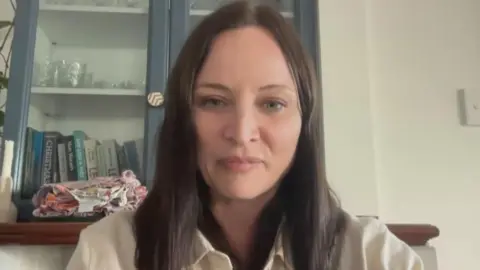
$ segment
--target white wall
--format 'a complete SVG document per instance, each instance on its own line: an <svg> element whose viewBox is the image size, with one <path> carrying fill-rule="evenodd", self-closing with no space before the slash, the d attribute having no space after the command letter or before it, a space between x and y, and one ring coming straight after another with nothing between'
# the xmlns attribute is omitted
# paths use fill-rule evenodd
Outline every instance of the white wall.
<svg viewBox="0 0 480 270"><path fill-rule="evenodd" d="M329 176L342 197L345 207L355 213L377 212L383 220L390 222L430 223L440 227L441 236L432 242L438 251L440 269L479 269L480 257L475 254L474 244L480 243L480 234L476 228L480 218L480 128L461 127L457 116L456 88L480 88L480 0L320 0L320 15L322 62L326 112Z"/></svg>
<svg viewBox="0 0 480 270"><path fill-rule="evenodd" d="M363 0L320 0L319 4L322 83L324 94L324 102L327 174L331 184L342 200L344 207L354 214L371 215L378 215L378 201L373 140L368 61L365 5Z"/></svg>

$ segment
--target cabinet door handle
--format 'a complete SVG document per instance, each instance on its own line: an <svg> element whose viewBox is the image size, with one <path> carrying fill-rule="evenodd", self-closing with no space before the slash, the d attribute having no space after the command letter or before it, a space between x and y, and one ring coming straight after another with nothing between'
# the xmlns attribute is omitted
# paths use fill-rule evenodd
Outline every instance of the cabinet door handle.
<svg viewBox="0 0 480 270"><path fill-rule="evenodd" d="M147 99L148 102L150 106L155 107L160 107L164 102L164 97L162 93L160 92L152 92L148 94Z"/></svg>

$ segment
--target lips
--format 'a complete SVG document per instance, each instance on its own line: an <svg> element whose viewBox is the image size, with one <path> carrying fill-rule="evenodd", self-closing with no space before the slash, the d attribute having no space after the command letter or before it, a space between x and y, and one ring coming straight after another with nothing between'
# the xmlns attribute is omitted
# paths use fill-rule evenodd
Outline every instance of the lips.
<svg viewBox="0 0 480 270"><path fill-rule="evenodd" d="M228 169L235 172L246 172L251 170L262 163L262 160L254 157L240 157L235 156L231 157L228 157L220 160L221 164Z"/></svg>

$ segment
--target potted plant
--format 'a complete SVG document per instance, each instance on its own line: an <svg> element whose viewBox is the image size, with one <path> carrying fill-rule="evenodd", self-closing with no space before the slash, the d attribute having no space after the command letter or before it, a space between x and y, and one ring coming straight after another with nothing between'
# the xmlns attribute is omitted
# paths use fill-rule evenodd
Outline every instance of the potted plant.
<svg viewBox="0 0 480 270"><path fill-rule="evenodd" d="M0 71L0 93L7 90L8 84L8 73L9 65L11 54L11 46L6 50L7 43L7 39L8 40L13 31L13 21L0 21L0 30L7 29L4 37L0 41L0 57L4 65L4 69ZM0 127L3 127L4 121L4 111L0 110ZM0 104L0 109L3 109L5 104Z"/></svg>

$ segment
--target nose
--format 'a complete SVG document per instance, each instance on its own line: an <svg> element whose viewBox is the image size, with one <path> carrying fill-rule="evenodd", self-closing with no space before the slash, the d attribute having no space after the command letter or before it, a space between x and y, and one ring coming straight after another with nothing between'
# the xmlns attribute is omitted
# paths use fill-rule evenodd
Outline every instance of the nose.
<svg viewBox="0 0 480 270"><path fill-rule="evenodd" d="M255 110L245 108L241 109L237 108L232 114L224 131L224 135L226 139L230 141L236 145L245 145L251 142L258 141L260 136L259 133L259 125Z"/></svg>

